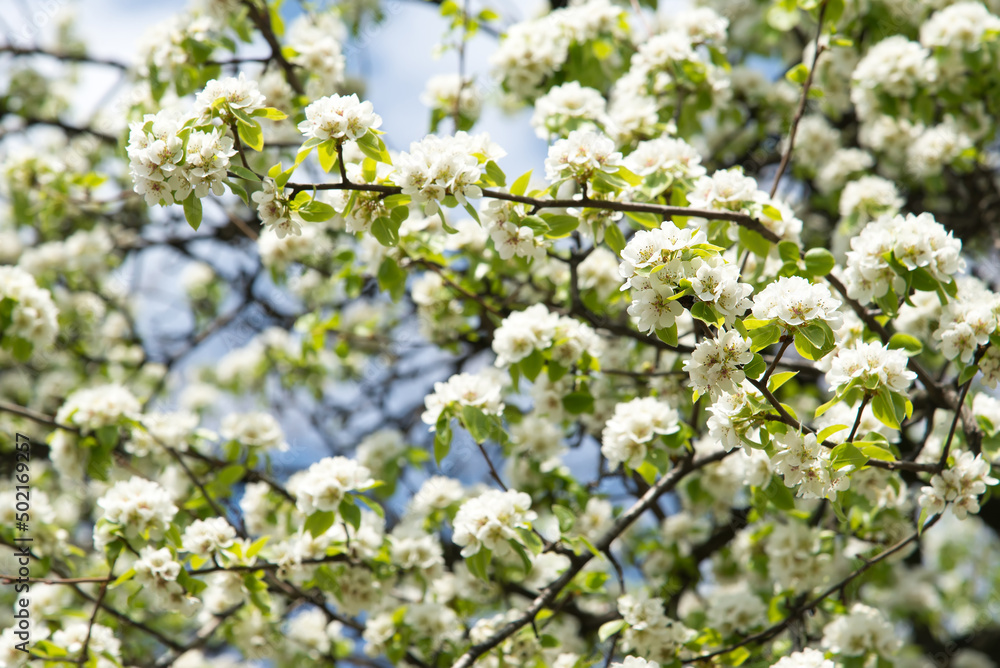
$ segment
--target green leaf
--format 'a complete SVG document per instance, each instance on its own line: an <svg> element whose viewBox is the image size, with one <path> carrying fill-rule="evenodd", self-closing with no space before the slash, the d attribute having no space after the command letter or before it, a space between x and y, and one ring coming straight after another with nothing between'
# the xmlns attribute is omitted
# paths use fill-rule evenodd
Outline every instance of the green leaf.
<svg viewBox="0 0 1000 668"><path fill-rule="evenodd" d="M647 460L642 462L640 466L635 471L646 483L648 485L652 486L655 482L659 473L659 469L654 464Z"/></svg>
<svg viewBox="0 0 1000 668"><path fill-rule="evenodd" d="M940 285L939 281L935 278L924 268L918 267L909 274L912 286L915 290L931 292L937 291Z"/></svg>
<svg viewBox="0 0 1000 668"><path fill-rule="evenodd" d="M470 572L479 579L485 582L490 582L488 572L488 568L491 558L491 551L484 547L480 547L479 551L466 559L466 564Z"/></svg>
<svg viewBox="0 0 1000 668"><path fill-rule="evenodd" d="M828 275L835 265L835 259L832 253L828 250L824 248L812 248L805 253L804 259L806 272L815 277L819 277Z"/></svg>
<svg viewBox="0 0 1000 668"><path fill-rule="evenodd" d="M263 536L263 537L252 543L246 552L246 557L251 558L255 557L266 544L270 540L270 536Z"/></svg>
<svg viewBox="0 0 1000 668"><path fill-rule="evenodd" d="M228 487L236 483L242 479L244 475L245 467L240 464L232 464L225 467L221 470L213 477L212 482L224 487Z"/></svg>
<svg viewBox="0 0 1000 668"><path fill-rule="evenodd" d="M390 218L382 216L376 219L372 224L371 231L373 235L382 245L390 247L395 246L399 243L399 230L400 224L395 222Z"/></svg>
<svg viewBox="0 0 1000 668"><path fill-rule="evenodd" d="M880 422L893 429L899 429L900 425L896 415L895 408L892 400L887 389L883 388L878 391L874 396L871 403L874 415Z"/></svg>
<svg viewBox="0 0 1000 668"><path fill-rule="evenodd" d="M250 124L243 122L236 123L239 137L245 145L257 151L262 151L264 147L262 128L258 122L254 121Z"/></svg>
<svg viewBox="0 0 1000 668"><path fill-rule="evenodd" d="M810 323L802 327L798 328L798 332L802 334L812 345L818 349L821 349L827 341L827 335L823 328L816 323Z"/></svg>
<svg viewBox="0 0 1000 668"><path fill-rule="evenodd" d="M859 470L867 463L868 459L858 448L851 443L845 442L834 447L830 454L831 463L834 468L839 470L848 466L854 466L854 470Z"/></svg>
<svg viewBox="0 0 1000 668"><path fill-rule="evenodd" d="M385 164L391 164L391 158L382 140L370 131L357 140L357 145L367 157Z"/></svg>
<svg viewBox="0 0 1000 668"><path fill-rule="evenodd" d="M178 573L177 582L188 592L194 595L197 595L207 587L206 583L199 579L192 577L189 572L182 568ZM248 573L244 577L248 576L252 577L252 574Z"/></svg>
<svg viewBox="0 0 1000 668"><path fill-rule="evenodd" d="M131 568L123 573L115 580L109 585L109 588L115 588L126 582L134 577L136 573L135 569Z"/></svg>
<svg viewBox="0 0 1000 668"><path fill-rule="evenodd" d="M379 266L377 277L378 283L380 288L390 293L394 301L398 301L402 296L405 290L406 274L399 266L395 259L391 257L386 257Z"/></svg>
<svg viewBox="0 0 1000 668"><path fill-rule="evenodd" d="M563 397L562 402L564 408L570 413L576 415L584 413L592 413L594 406L594 396L588 391L575 391Z"/></svg>
<svg viewBox="0 0 1000 668"><path fill-rule="evenodd" d="M462 407L462 421L466 429L477 443L481 443L485 441L489 438L491 431L491 425L490 420L484 412L478 408L466 405Z"/></svg>
<svg viewBox="0 0 1000 668"><path fill-rule="evenodd" d="M544 544L537 534L533 530L522 527L516 528L516 530L521 539L523 545L526 547L535 555L541 554L544 548Z"/></svg>
<svg viewBox="0 0 1000 668"><path fill-rule="evenodd" d="M624 619L612 620L601 625L598 635L600 641L603 642L628 627Z"/></svg>
<svg viewBox="0 0 1000 668"><path fill-rule="evenodd" d="M543 217L548 226L548 231L544 234L548 238L559 238L567 236L577 228L580 222L578 217L566 215L544 214Z"/></svg>
<svg viewBox="0 0 1000 668"><path fill-rule="evenodd" d="M922 508L918 519L917 526L917 530L918 536L922 535L925 525L929 517L930 513L929 507Z"/></svg>
<svg viewBox="0 0 1000 668"><path fill-rule="evenodd" d="M225 183L230 189L235 194L248 206L250 206L250 198L245 187L238 182L230 180L226 180Z"/></svg>
<svg viewBox="0 0 1000 668"><path fill-rule="evenodd" d="M854 443L864 455L870 459L885 461L896 461L894 454L880 444L872 441L860 441Z"/></svg>
<svg viewBox="0 0 1000 668"><path fill-rule="evenodd" d="M759 351L776 342L781 338L782 332L781 328L772 323L766 326L750 330L752 345L751 350L755 352Z"/></svg>
<svg viewBox="0 0 1000 668"><path fill-rule="evenodd" d="M738 233L740 241L745 248L764 259L770 251L770 243L762 236L758 233L741 226Z"/></svg>
<svg viewBox="0 0 1000 668"><path fill-rule="evenodd" d="M842 397L836 394L833 398L828 401L817 408L815 412L814 418L818 418L835 405L841 401Z"/></svg>
<svg viewBox="0 0 1000 668"><path fill-rule="evenodd" d="M791 241L782 241L778 243L779 257L785 262L789 262L797 265L799 258L799 246L795 243Z"/></svg>
<svg viewBox="0 0 1000 668"><path fill-rule="evenodd" d="M769 378L768 387L773 393L775 391L799 373L796 371L788 371L786 372L775 373Z"/></svg>
<svg viewBox="0 0 1000 668"><path fill-rule="evenodd" d="M742 665L751 655L750 651L745 647L739 647L721 657L723 659L724 665L735 667Z"/></svg>
<svg viewBox="0 0 1000 668"><path fill-rule="evenodd" d="M773 205L765 204L762 208L762 213L770 219L776 221L782 221L783 219L781 212L775 207Z"/></svg>
<svg viewBox="0 0 1000 668"><path fill-rule="evenodd" d="M803 85L808 78L809 68L805 63L800 63L788 71L785 76L788 81L794 84ZM771 15L769 12L769 20Z"/></svg>
<svg viewBox="0 0 1000 668"><path fill-rule="evenodd" d="M532 562L530 558L522 545L513 539L508 539L508 543L515 552L521 559L525 574L530 573L532 566Z"/></svg>
<svg viewBox="0 0 1000 668"><path fill-rule="evenodd" d="M504 173L494 161L492 159L486 163L486 169L485 167L486 175L498 186L503 188L506 184L506 177Z"/></svg>
<svg viewBox="0 0 1000 668"><path fill-rule="evenodd" d="M512 185L510 189L511 194L519 196L523 196L529 183L532 172L532 170L530 170L519 177L518 177Z"/></svg>
<svg viewBox="0 0 1000 668"><path fill-rule="evenodd" d="M971 364L964 367L959 374L957 381L957 385L961 386L970 381L975 376L978 371L978 365Z"/></svg>
<svg viewBox="0 0 1000 668"><path fill-rule="evenodd" d="M308 222L324 222L334 217L337 213L335 209L330 205L316 200L311 200L297 209L297 211L302 218Z"/></svg>
<svg viewBox="0 0 1000 668"><path fill-rule="evenodd" d="M357 531L360 527L361 521L361 513L360 508L356 505L351 497L348 496L343 499L339 505L339 512L345 521Z"/></svg>
<svg viewBox="0 0 1000 668"><path fill-rule="evenodd" d="M794 496L779 476L773 476L768 486L765 488L764 493L772 504L780 510L791 510L795 508Z"/></svg>
<svg viewBox="0 0 1000 668"><path fill-rule="evenodd" d="M336 149L336 140L331 139L325 141L318 145L317 152L320 165L323 170L328 173L335 169L338 161L338 155Z"/></svg>
<svg viewBox="0 0 1000 668"><path fill-rule="evenodd" d="M742 368L746 376L755 380L759 378L766 371L766 364L762 357L759 353L753 353L753 359Z"/></svg>
<svg viewBox="0 0 1000 668"><path fill-rule="evenodd" d="M662 341L668 345L674 347L678 346L678 335L677 326L676 323L667 328L655 329L656 336Z"/></svg>
<svg viewBox="0 0 1000 668"><path fill-rule="evenodd" d="M690 311L692 317L714 326L719 326L722 319L711 305L705 302L697 301L693 305Z"/></svg>
<svg viewBox="0 0 1000 668"><path fill-rule="evenodd" d="M614 253L619 256L626 245L626 241L620 229L614 222L607 225L605 232L605 241Z"/></svg>
<svg viewBox="0 0 1000 668"><path fill-rule="evenodd" d="M201 200L192 192L183 202L183 208L186 220L191 227L197 231L201 224L203 212Z"/></svg>
<svg viewBox="0 0 1000 668"><path fill-rule="evenodd" d="M316 511L308 517L305 524L305 528L309 533L315 537L322 536L333 524L337 515L332 511Z"/></svg>
<svg viewBox="0 0 1000 668"><path fill-rule="evenodd" d="M240 165L230 164L229 169L231 171L244 180L255 182L259 182L260 178L251 170Z"/></svg>
<svg viewBox="0 0 1000 668"><path fill-rule="evenodd" d="M450 418L443 413L438 420L435 428L434 449L435 461L439 467L444 458L449 454L452 437L452 432L450 424Z"/></svg>
<svg viewBox="0 0 1000 668"><path fill-rule="evenodd" d="M893 319L896 315L898 310L898 297L892 287L889 288L886 294L874 299L875 303L879 306L883 313L883 314Z"/></svg>
<svg viewBox="0 0 1000 668"><path fill-rule="evenodd" d="M267 108L258 109L253 112L252 116L266 118L269 120L279 121L288 118L287 114L273 107L265 107Z"/></svg>
<svg viewBox="0 0 1000 668"><path fill-rule="evenodd" d="M520 361L520 365L521 371L529 380L534 381L542 370L545 361L543 355L539 350L535 349L532 353Z"/></svg>
<svg viewBox="0 0 1000 668"><path fill-rule="evenodd" d="M817 440L821 443L826 440L831 436L850 427L847 425L839 424L835 424L822 429L817 436Z"/></svg>
<svg viewBox="0 0 1000 668"><path fill-rule="evenodd" d="M919 355L923 349L923 345L921 341L915 337L901 332L893 334L888 343L888 349L904 349L909 356Z"/></svg>
<svg viewBox="0 0 1000 668"><path fill-rule="evenodd" d="M576 517L574 513L566 506L559 504L554 504L552 507L552 511L558 520L561 533L562 532L567 532L571 530L575 523Z"/></svg>

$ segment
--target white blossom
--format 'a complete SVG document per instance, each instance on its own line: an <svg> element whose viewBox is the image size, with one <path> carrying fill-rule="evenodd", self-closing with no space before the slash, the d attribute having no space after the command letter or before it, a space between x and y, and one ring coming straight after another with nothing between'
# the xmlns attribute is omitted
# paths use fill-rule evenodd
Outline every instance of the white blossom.
<svg viewBox="0 0 1000 668"><path fill-rule="evenodd" d="M693 190L688 194L688 200L691 208L723 211L740 211L747 212L756 199L757 183L752 177L745 176L741 170L737 168L716 171L712 176L701 176L694 184Z"/></svg>
<svg viewBox="0 0 1000 668"><path fill-rule="evenodd" d="M232 545L236 536L236 531L225 518L217 517L204 520L196 520L186 528L182 536L182 547L186 551L206 558Z"/></svg>
<svg viewBox="0 0 1000 668"><path fill-rule="evenodd" d="M989 462L983 459L981 454L975 455L967 450L955 454L954 464L932 477L929 486L922 486L918 504L932 514L942 513L948 504L959 519L965 519L969 513L977 514L980 508L978 497L986 491L986 487L998 484L997 479L991 476L991 467Z"/></svg>
<svg viewBox="0 0 1000 668"><path fill-rule="evenodd" d="M240 72L239 77L230 77L220 80L213 79L208 82L205 87L197 96L195 102L195 114L199 119L199 123L208 123L214 111L218 112L225 126L237 122L237 117L229 110L237 110L251 117L254 112L265 107L265 98L258 89L257 82L246 79L245 73ZM220 98L225 102L221 105L217 103Z"/></svg>
<svg viewBox="0 0 1000 668"><path fill-rule="evenodd" d="M615 150L615 143L608 137L592 130L574 130L566 138L557 140L549 149L548 156L545 161L546 177L549 181L556 182L571 178L582 185L594 177L598 172L615 173L622 163L622 154Z"/></svg>
<svg viewBox="0 0 1000 668"><path fill-rule="evenodd" d="M133 539L148 534L149 538L154 539L161 537L178 510L167 491L155 482L134 476L128 480L117 482L96 502L103 511L103 519L117 525L126 537Z"/></svg>
<svg viewBox="0 0 1000 668"><path fill-rule="evenodd" d="M246 446L264 449L275 449L285 452L288 448L280 425L275 418L268 414L256 412L245 414L229 414L223 420L222 427L220 432L224 439L237 441Z"/></svg>
<svg viewBox="0 0 1000 668"><path fill-rule="evenodd" d="M509 540L520 540L516 529L520 528L529 529L531 522L537 518L537 514L531 510L531 497L524 493L513 490L504 491L490 490L463 503L455 517L454 524L454 542L463 548L461 553L463 557L469 557L484 549L495 550Z"/></svg>
<svg viewBox="0 0 1000 668"><path fill-rule="evenodd" d="M336 512L348 493L363 491L373 486L375 482L370 476L369 469L346 457L327 457L312 465L289 485L289 492L295 497L298 510L307 516L317 511L332 511Z"/></svg>
<svg viewBox="0 0 1000 668"><path fill-rule="evenodd" d="M676 409L665 402L652 397L645 397L618 404L615 408L614 414L603 429L601 452L608 460L609 469L615 470L621 462L634 469L638 468L645 459L649 448L656 436L671 434L679 431L680 426Z"/></svg>
<svg viewBox="0 0 1000 668"><path fill-rule="evenodd" d="M422 415L422 420L427 424L435 426L442 411L447 407L456 403L462 406L473 406L488 414L495 415L501 414L504 406L502 401L501 388L492 377L485 374L460 373L452 376L448 381L435 383L434 392L425 398L426 409Z"/></svg>
<svg viewBox="0 0 1000 668"><path fill-rule="evenodd" d="M800 651L795 652L781 659L772 665L771 668L835 668L835 664L832 660L826 659L824 653L816 649L810 648L806 648Z"/></svg>
<svg viewBox="0 0 1000 668"><path fill-rule="evenodd" d="M305 109L306 119L298 124L298 129L305 137L326 140L332 139L341 142L348 140L358 140L371 130L380 127L382 120L380 116L374 113L372 103L368 100L361 102L355 93L347 96L334 95L320 98L309 104Z"/></svg>
<svg viewBox="0 0 1000 668"><path fill-rule="evenodd" d="M39 351L52 345L58 331L58 311L48 290L38 286L33 276L21 268L10 266L0 266L0 302L10 298L14 303L10 315L10 323L7 329L0 330L0 335L27 340Z"/></svg>
<svg viewBox="0 0 1000 668"><path fill-rule="evenodd" d="M117 425L122 418L136 417L140 411L140 403L128 389L121 385L113 384L78 390L68 397L57 413L55 420L61 424L73 425L87 431L95 431L100 428Z"/></svg>
<svg viewBox="0 0 1000 668"><path fill-rule="evenodd" d="M736 330L722 331L717 338L704 340L696 346L689 359L684 361L684 370L689 373L692 387L700 394L708 394L714 397L721 392L735 393L745 378L741 365L749 363L754 358L750 350L751 341L743 338Z"/></svg>
<svg viewBox="0 0 1000 668"><path fill-rule="evenodd" d="M860 603L855 603L848 614L838 617L824 627L822 644L836 654L843 656L864 656L871 652L877 653L885 657L893 656L901 644L893 627L878 610Z"/></svg>
<svg viewBox="0 0 1000 668"><path fill-rule="evenodd" d="M897 393L906 393L917 374L907 369L907 355L902 349L891 349L878 342L858 342L854 346L839 349L832 359L830 369L826 374L827 383L840 392L852 381L857 381L859 386L872 390L883 387Z"/></svg>
<svg viewBox="0 0 1000 668"><path fill-rule="evenodd" d="M781 277L776 281L771 283L753 297L753 317L762 320L779 320L787 327L797 327L815 320L825 320L834 330L842 325L842 317L838 310L842 302L833 296L830 290L823 285L811 283L808 279L797 276Z"/></svg>

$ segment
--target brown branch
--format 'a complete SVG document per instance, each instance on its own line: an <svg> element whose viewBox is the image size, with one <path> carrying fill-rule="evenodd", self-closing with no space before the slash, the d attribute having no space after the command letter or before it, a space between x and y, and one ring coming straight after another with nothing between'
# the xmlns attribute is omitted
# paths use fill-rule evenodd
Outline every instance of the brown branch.
<svg viewBox="0 0 1000 668"><path fill-rule="evenodd" d="M790 128L788 144L783 155L769 193L771 199L775 196L781 179L790 161L798 126L804 114L809 92L814 76L818 60L824 49L820 43L823 27L823 22L827 5L827 0L823 0L819 10L814 53L812 64L803 87L801 98Z"/></svg>
<svg viewBox="0 0 1000 668"><path fill-rule="evenodd" d="M734 650L752 643L767 641L776 636L788 627L801 616L815 608L832 594L843 589L848 584L877 564L919 539L920 535L935 524L942 517L939 513L929 520L924 527L908 537L898 542L875 557L864 561L862 565L847 576L804 604L795 607L783 620L760 632L748 636L736 643L725 648L685 660L683 664L688 665L696 664L728 653Z"/></svg>
<svg viewBox="0 0 1000 668"><path fill-rule="evenodd" d="M289 84L298 95L303 95L305 90L293 64L286 59L282 51L282 47L274 31L269 11L265 1L263 9L253 0L243 0L243 4L249 9L249 16L264 38L271 50L271 59L281 67Z"/></svg>
<svg viewBox="0 0 1000 668"><path fill-rule="evenodd" d="M454 663L452 668L469 668L477 659L497 646L520 629L532 622L541 610L551 605L559 594L586 565L594 556L589 550L581 554L572 556L569 568L541 591L524 613L506 624L485 640L472 646ZM665 493L673 489L688 473L723 459L731 453L721 451L694 461L689 457L681 461L674 470L659 479L635 504L622 514L594 545L598 552L606 552L617 538Z"/></svg>
<svg viewBox="0 0 1000 668"><path fill-rule="evenodd" d="M7 53L16 57L31 56L43 56L67 62L71 62L104 66L110 67L126 71L130 68L128 65L122 62L109 59L97 58L83 54L54 52L39 48L18 47L11 45L2 45L0 48L0 53Z"/></svg>

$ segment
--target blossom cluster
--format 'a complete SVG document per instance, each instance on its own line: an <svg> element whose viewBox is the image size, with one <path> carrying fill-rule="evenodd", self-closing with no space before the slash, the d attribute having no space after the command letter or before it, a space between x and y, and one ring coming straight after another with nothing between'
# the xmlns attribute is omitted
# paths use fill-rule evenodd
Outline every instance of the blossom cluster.
<svg viewBox="0 0 1000 668"><path fill-rule="evenodd" d="M883 256L890 252L894 260L910 271L924 269L932 278L944 283L950 282L953 275L965 268L965 262L961 255L961 241L954 238L929 212L916 216L909 214L905 216L884 217L867 225L851 242L851 250L847 253L844 280L849 296L865 304L886 294L891 287L898 296L904 292L904 280Z"/></svg>
<svg viewBox="0 0 1000 668"><path fill-rule="evenodd" d="M768 285L754 296L752 311L754 318L762 320L778 320L786 327L797 327L815 320L824 320L834 329L840 328L843 319L838 309L843 303L831 294L830 289L820 284L811 283L808 279L798 276L782 277Z"/></svg>
<svg viewBox="0 0 1000 668"><path fill-rule="evenodd" d="M844 392L852 383L873 391L883 387L894 393L906 393L917 374L906 367L908 359L905 350L891 349L886 345L874 342L859 342L850 347L840 349L832 359L830 368L826 375L826 382L839 392Z"/></svg>
<svg viewBox="0 0 1000 668"><path fill-rule="evenodd" d="M441 137L430 135L410 145L409 151L400 153L396 161L396 170L393 175L394 182L401 187L403 193L412 197L415 202L426 205L427 214L436 213L439 204L448 195L454 196L461 204L466 205L469 198L475 199L482 196L482 188L478 185L487 162L504 156L505 152L490 140L488 134L469 135L463 131L452 137Z"/></svg>
<svg viewBox="0 0 1000 668"><path fill-rule="evenodd" d="M131 123L127 152L130 162L130 171L136 193L143 196L148 206L182 203L193 193L198 199L207 196L209 192L220 196L224 191L223 185L232 156L236 154L233 139L217 128L202 130L190 129L189 118L170 111L162 111L157 114L146 115L142 122ZM187 133L186 143L182 133Z"/></svg>
<svg viewBox="0 0 1000 668"><path fill-rule="evenodd" d="M684 309L675 299L675 291L686 277L700 298L715 305L728 322L744 314L751 304L748 297L753 287L739 282L739 270L708 250L707 238L703 230L692 228L680 228L666 220L659 228L638 231L622 251L619 274L625 280L621 290L632 289L632 303L628 309L629 314L639 319L637 325L641 332L672 327Z"/></svg>
<svg viewBox="0 0 1000 668"><path fill-rule="evenodd" d="M694 636L694 631L678 621L671 619L664 614L664 604L663 599L641 595L623 595L617 601L618 610L627 626L622 638L622 648L627 651L633 651L654 662L668 662L674 659L679 648Z"/></svg>
<svg viewBox="0 0 1000 668"><path fill-rule="evenodd" d="M9 317L9 324L0 327L0 337L6 337L22 339L41 349L50 346L55 340L58 330L58 311L49 292L38 286L32 275L18 267L0 266L0 304L5 300L12 300L13 304Z"/></svg>
<svg viewBox="0 0 1000 668"><path fill-rule="evenodd" d="M499 47L490 58L491 65L509 90L525 97L534 97L545 79L561 68L567 59L571 45L580 44L604 35L622 38L625 34L624 12L607 0L590 0L579 4L554 11L539 19L516 24L509 29Z"/></svg>
<svg viewBox="0 0 1000 668"><path fill-rule="evenodd" d="M363 491L372 487L375 483L368 468L349 458L338 456L327 457L312 465L289 483L289 491L295 497L297 508L306 516L318 511L331 511L336 512L349 493Z"/></svg>
<svg viewBox="0 0 1000 668"><path fill-rule="evenodd" d="M648 451L658 436L676 433L681 429L676 409L665 402L652 397L644 397L621 403L616 406L613 415L607 422L602 434L601 452L608 460L609 469L615 470L622 462L635 470L645 461Z"/></svg>
<svg viewBox="0 0 1000 668"><path fill-rule="evenodd" d="M494 551L503 546L510 540L519 541L518 529L530 529L532 521L537 518L537 513L531 510L531 497L523 492L490 490L463 503L454 519L454 542L462 548L462 557L469 557L484 549Z"/></svg>
<svg viewBox="0 0 1000 668"><path fill-rule="evenodd" d="M692 388L700 394L708 394L717 398L720 393L735 393L746 377L741 365L748 364L754 356L750 351L751 341L746 339L734 330L720 332L717 338L707 339L698 344L688 360L684 361L684 369L689 374Z"/></svg>
<svg viewBox="0 0 1000 668"><path fill-rule="evenodd" d="M161 538L169 526L178 509L167 491L157 483L134 475L128 480L117 482L96 502L103 511L102 521L95 526L94 535L95 544L102 547L110 541L113 534L119 533L130 540L140 539L144 540Z"/></svg>
<svg viewBox="0 0 1000 668"><path fill-rule="evenodd" d="M797 487L797 496L804 498L822 498L835 499L837 492L849 488L851 480L844 469L835 469L830 460L829 451L819 444L815 434L801 434L790 430L783 434L776 435L774 439L776 452L770 459L775 471L781 475L787 488Z"/></svg>
<svg viewBox="0 0 1000 668"><path fill-rule="evenodd" d="M930 485L922 487L919 504L933 514L943 512L946 506L951 508L957 517L964 520L969 513L978 513L980 508L978 497L986 491L987 486L997 485L998 480L990 475L991 467L989 462L984 460L981 454L974 455L967 450L956 454L954 464L931 478Z"/></svg>
<svg viewBox="0 0 1000 668"><path fill-rule="evenodd" d="M553 182L560 182L567 179L573 179L579 184L584 184L591 180L598 173L615 173L620 166L622 159L621 153L616 151L614 141L603 134L590 130L574 130L566 138L557 140L549 149L545 164L546 178Z"/></svg>
<svg viewBox="0 0 1000 668"><path fill-rule="evenodd" d="M436 425L443 411L453 405L476 407L489 415L500 415L504 407L501 388L493 377L484 373L475 374L461 373L453 376L445 382L437 382L434 386L434 392L425 398L426 409L422 415L422 420L429 425Z"/></svg>
<svg viewBox="0 0 1000 668"><path fill-rule="evenodd" d="M309 104L305 110L306 119L298 124L299 131L307 138L315 138L321 140L334 140L340 143L350 140L355 141L367 134L370 130L380 128L382 120L380 116L374 113L371 101L359 101L356 94L346 96L334 95L320 98Z"/></svg>
<svg viewBox="0 0 1000 668"><path fill-rule="evenodd" d="M113 384L78 390L68 397L59 410L56 416L57 422L78 427L85 431L95 431L101 428L118 425L122 418L133 418L139 415L141 405L129 389L121 385Z"/></svg>
<svg viewBox="0 0 1000 668"><path fill-rule="evenodd" d="M585 351L593 357L598 357L602 348L602 341L591 327L573 318L550 312L544 304L536 304L522 311L515 312L508 316L496 330L493 341L493 350L497 354L496 367L503 367L520 361L536 351L545 351L551 349L551 359L565 366L573 365Z"/></svg>

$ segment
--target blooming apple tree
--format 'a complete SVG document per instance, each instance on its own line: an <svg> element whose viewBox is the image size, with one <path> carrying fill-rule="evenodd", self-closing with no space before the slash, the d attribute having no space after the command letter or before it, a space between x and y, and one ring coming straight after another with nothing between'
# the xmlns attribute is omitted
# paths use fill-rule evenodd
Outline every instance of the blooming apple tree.
<svg viewBox="0 0 1000 668"><path fill-rule="evenodd" d="M91 57L66 21L51 36L15 36L0 49L0 412L7 484L0 507L4 609L0 666L361 666L578 668L996 666L1000 580L1000 502L990 496L1000 455L1000 292L995 249L1000 228L1000 3L995 0L703 0L686 9L604 0L558 3L519 22L480 2L446 0L421 10L442 16L442 51L457 57L458 70L431 77L422 97L432 135L400 138L352 75L359 44L374 48L391 3L203 0L147 34L134 64ZM545 160L523 175L505 168L505 137L484 133L479 116L489 107L526 110L525 129L548 144ZM124 93L81 122L72 87L87 67L119 72ZM472 72L465 51L473 38L492 47L489 71ZM30 510L15 503L29 489Z"/></svg>

